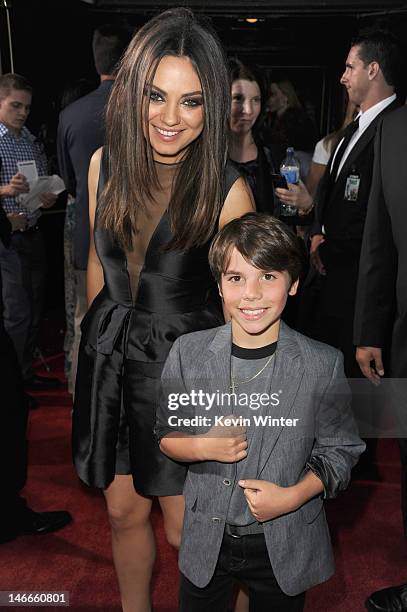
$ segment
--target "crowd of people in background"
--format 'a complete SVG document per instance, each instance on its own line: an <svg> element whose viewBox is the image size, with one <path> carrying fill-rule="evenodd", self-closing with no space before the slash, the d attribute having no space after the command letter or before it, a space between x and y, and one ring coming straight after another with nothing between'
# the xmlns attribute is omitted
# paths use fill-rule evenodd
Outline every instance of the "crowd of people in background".
<svg viewBox="0 0 407 612"><path fill-rule="evenodd" d="M344 357L344 374L350 379L365 376L376 384L386 371L399 378L407 378L406 349L405 237L407 225L405 173L396 170L406 161L407 115L396 93L401 51L393 34L379 30L359 34L350 44L341 81L344 87L343 122L333 131L322 135L289 79L276 79L236 57L226 58L216 35L185 9L172 9L153 19L132 36L123 26L100 26L93 36L93 53L100 84L94 91L85 78L68 87L61 98L54 158L46 160L44 148L25 126L33 93L28 80L17 74L0 75L0 349L2 393L7 399L7 432L1 452L14 457L1 510L7 530L0 533L0 543L24 533L46 533L63 527L72 519L66 511L33 512L20 495L26 479L25 434L28 410L37 406L29 391L56 388L62 381L39 375L32 369L43 305L46 262L40 224L41 211L53 207L58 196L44 192L36 209L25 208L24 197L31 189L20 162L34 162L39 176L57 172L64 179L66 204L64 237L65 277L65 375L74 400L73 445L75 466L81 481L103 490L112 531L113 556L125 612L150 611L150 582L155 553L150 517L152 497L159 497L168 541L179 548L185 503L182 495L188 462L177 446L170 459L160 450L154 426L162 370L174 341L184 334L219 327L230 314L222 305L208 262L210 244L217 232L256 211L279 221L267 228L270 235L286 236L303 266L285 293L290 298L281 318L299 333L339 349ZM317 573L307 580L281 585L267 595L285 610L303 610L303 591L326 578ZM366 603L370 610L407 610L406 584L372 594ZM334 496L349 478L345 473L339 477L330 461L311 469L326 497ZM194 599L192 586L206 589L199 576L183 577L184 610L207 610ZM241 575L235 611L248 610L248 595L258 602L256 610L267 609ZM403 527L407 538L407 456L405 440L401 437ZM290 148L299 167L296 181L283 183L280 169ZM369 478L374 460L375 442L366 439L367 449L357 469ZM264 537L263 531L243 524L235 537ZM349 471L365 444L356 437L351 442L358 449L348 461ZM261 356L268 365L274 352ZM280 272L290 268L282 262Z"/></svg>

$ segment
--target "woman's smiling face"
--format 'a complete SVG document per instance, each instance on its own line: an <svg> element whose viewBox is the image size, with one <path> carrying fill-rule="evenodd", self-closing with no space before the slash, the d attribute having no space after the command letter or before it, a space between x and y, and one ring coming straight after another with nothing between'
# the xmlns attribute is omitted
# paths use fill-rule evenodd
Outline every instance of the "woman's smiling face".
<svg viewBox="0 0 407 612"><path fill-rule="evenodd" d="M252 129L260 113L261 107L261 94L259 86L257 82L244 79L238 79L233 82L231 93L232 100L230 125L232 132L236 134L248 132Z"/></svg>
<svg viewBox="0 0 407 612"><path fill-rule="evenodd" d="M164 56L159 63L153 81L149 95L148 124L148 134L154 160L169 164L179 162L189 145L199 137L204 127L204 112L202 88L198 75L189 58L185 57Z"/></svg>

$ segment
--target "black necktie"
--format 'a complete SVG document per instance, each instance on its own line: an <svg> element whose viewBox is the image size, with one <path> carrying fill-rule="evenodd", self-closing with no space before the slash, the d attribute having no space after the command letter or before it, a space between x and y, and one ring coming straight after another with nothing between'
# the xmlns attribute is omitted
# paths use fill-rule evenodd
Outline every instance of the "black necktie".
<svg viewBox="0 0 407 612"><path fill-rule="evenodd" d="M344 131L343 136L343 140L337 151L333 165L331 167L331 172L330 172L332 184L335 183L338 171L338 169L344 153L353 135L359 127L359 117L348 125Z"/></svg>

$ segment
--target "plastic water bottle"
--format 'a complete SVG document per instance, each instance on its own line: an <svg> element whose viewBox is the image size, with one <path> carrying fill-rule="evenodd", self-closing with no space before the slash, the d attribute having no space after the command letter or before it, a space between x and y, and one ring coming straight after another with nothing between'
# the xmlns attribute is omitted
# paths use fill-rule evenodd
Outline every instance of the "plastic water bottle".
<svg viewBox="0 0 407 612"><path fill-rule="evenodd" d="M300 164L298 160L294 155L294 147L288 147L286 151L286 157L282 162L280 168L280 173L285 177L288 184L298 184L300 177ZM291 206L282 202L281 203L281 216L295 216L299 210L295 206Z"/></svg>

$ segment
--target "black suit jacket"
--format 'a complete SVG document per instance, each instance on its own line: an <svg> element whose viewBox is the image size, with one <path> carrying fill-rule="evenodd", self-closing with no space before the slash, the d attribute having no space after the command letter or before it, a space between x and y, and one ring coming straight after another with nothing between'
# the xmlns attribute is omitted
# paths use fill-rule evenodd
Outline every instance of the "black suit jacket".
<svg viewBox="0 0 407 612"><path fill-rule="evenodd" d="M374 155L374 139L379 123L384 116L400 105L396 99L382 111L371 123L351 151L346 160L335 183L331 184L330 170L333 154L320 185L317 196L317 204L312 234L321 233L323 225L327 241L320 248L321 257L328 269L340 262L345 265L358 265L372 179ZM360 176L360 181L357 202L350 202L344 198L347 179L350 174L356 174Z"/></svg>
<svg viewBox="0 0 407 612"><path fill-rule="evenodd" d="M407 182L407 107L403 107L384 118L378 129L375 145L375 159L372 188L370 196L360 262L354 330L354 343L358 346L385 347L392 329L391 368L393 377L407 377Z"/></svg>
<svg viewBox="0 0 407 612"><path fill-rule="evenodd" d="M58 130L57 147L59 168L69 193L75 197L75 223L73 244L74 248L74 264L77 269L86 270L89 246L88 174L89 164L94 152L104 144L105 136L104 121L105 109L112 86L113 81L109 80L102 82L98 88L89 94L72 103L60 113Z"/></svg>

